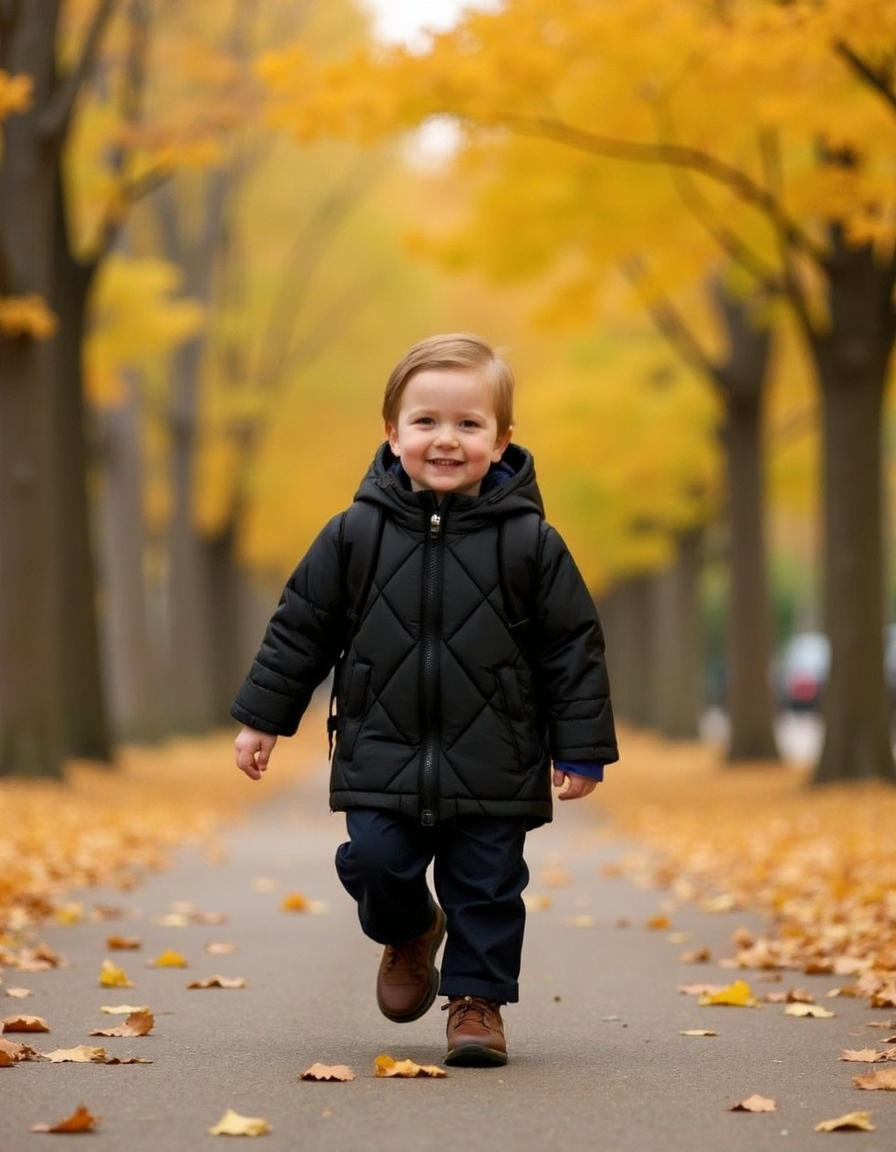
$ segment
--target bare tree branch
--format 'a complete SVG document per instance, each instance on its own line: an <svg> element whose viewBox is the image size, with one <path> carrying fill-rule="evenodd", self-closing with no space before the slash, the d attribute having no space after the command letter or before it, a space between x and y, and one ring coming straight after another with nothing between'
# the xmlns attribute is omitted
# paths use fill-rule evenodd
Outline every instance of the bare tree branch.
<svg viewBox="0 0 896 1152"><path fill-rule="evenodd" d="M894 88L894 71L892 67L888 69L876 69L867 61L863 58L843 40L834 41L834 51L842 57L855 73L880 95L885 102L890 106L892 111L896 112L896 88Z"/></svg>
<svg viewBox="0 0 896 1152"><path fill-rule="evenodd" d="M745 173L710 153L690 146L658 142L653 143L621 140L604 136L550 117L504 113L488 117L488 122L505 127L519 134L550 139L594 155L642 163L658 164L695 171L730 189L744 202L758 209L774 223L788 243L822 266L826 263L828 253L787 214L779 200L767 189L760 186Z"/></svg>
<svg viewBox="0 0 896 1152"><path fill-rule="evenodd" d="M56 91L40 118L40 130L43 136L61 143L69 130L77 96L82 86L92 72L104 32L120 0L100 0L87 33L80 57L75 67L70 71Z"/></svg>

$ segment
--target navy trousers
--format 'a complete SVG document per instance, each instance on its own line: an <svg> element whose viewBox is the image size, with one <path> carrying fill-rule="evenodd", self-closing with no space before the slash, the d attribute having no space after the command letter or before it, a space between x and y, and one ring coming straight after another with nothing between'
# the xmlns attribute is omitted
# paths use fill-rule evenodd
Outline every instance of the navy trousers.
<svg viewBox="0 0 896 1152"><path fill-rule="evenodd" d="M521 895L530 877L523 855L526 831L525 820L466 815L427 828L411 819L374 809L351 809L345 814L349 840L337 849L335 861L339 879L356 902L363 933L381 944L401 944L427 931L433 919L434 905L425 874L431 862L437 899L445 913L447 929L438 994L448 997L474 995L501 1003L516 1002L526 913Z"/></svg>

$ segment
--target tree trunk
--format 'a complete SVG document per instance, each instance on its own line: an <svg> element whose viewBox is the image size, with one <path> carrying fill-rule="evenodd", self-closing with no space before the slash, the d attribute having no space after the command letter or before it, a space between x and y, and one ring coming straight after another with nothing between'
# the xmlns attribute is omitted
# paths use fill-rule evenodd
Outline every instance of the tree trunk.
<svg viewBox="0 0 896 1152"><path fill-rule="evenodd" d="M647 727L652 721L652 704L654 693L653 668L650 656L650 638L651 622L648 608L649 604L650 575L637 574L615 584L598 606L607 644L607 656L614 710L618 718L636 727Z"/></svg>
<svg viewBox="0 0 896 1152"><path fill-rule="evenodd" d="M99 415L102 483L99 495L99 536L104 578L101 634L109 688L109 704L117 739L146 742L158 738L162 729L157 654L150 641L146 580L146 536L144 519L142 453L139 410L134 382L127 378L129 393L124 403Z"/></svg>
<svg viewBox="0 0 896 1152"><path fill-rule="evenodd" d="M830 329L816 339L814 348L823 402L823 560L825 625L831 642L831 668L823 703L825 741L812 783L875 778L896 782L892 745L890 708L886 690L883 665L884 610L882 484L882 409L888 363L894 336L892 299L894 271L877 263L872 249L848 249L834 233L834 263L829 280Z"/></svg>
<svg viewBox="0 0 896 1152"><path fill-rule="evenodd" d="M55 482L52 358L50 344L28 335L11 336L0 333L0 667L0 773L59 775L61 746L56 687L59 682L57 601L54 595ZM48 302L51 296L54 178L57 144L41 132L41 117L53 90L58 0L35 0L12 11L0 39L0 66L9 73L29 73L33 82L33 107L9 118L3 126L3 156L0 165L0 294L35 293Z"/></svg>
<svg viewBox="0 0 896 1152"><path fill-rule="evenodd" d="M101 666L97 616L95 563L87 488L89 467L83 377L83 352L88 299L97 264L77 262L71 254L60 179L57 186L54 238L54 306L61 324L54 348L55 420L54 439L59 530L54 539L57 555L53 569L60 606L57 619L61 622L59 703L64 754L111 763L113 758Z"/></svg>
<svg viewBox="0 0 896 1152"><path fill-rule="evenodd" d="M698 588L701 559L702 530L696 529L681 535L674 563L651 576L650 643L653 685L651 713L652 725L668 739L698 739L701 704L701 636Z"/></svg>
<svg viewBox="0 0 896 1152"><path fill-rule="evenodd" d="M720 289L715 296L728 338L728 357L717 373L725 408L724 438L729 522L729 581L727 605L727 661L728 665L726 705L730 734L725 758L730 762L778 760L778 752L774 732L774 704L768 676L771 653L771 621L764 526L764 495L761 426L763 393L769 361L770 332L753 322L749 308Z"/></svg>

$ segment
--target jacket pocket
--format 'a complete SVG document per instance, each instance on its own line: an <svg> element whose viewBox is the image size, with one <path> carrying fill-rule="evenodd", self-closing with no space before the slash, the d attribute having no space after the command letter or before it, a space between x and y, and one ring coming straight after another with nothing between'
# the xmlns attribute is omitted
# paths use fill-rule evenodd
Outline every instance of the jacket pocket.
<svg viewBox="0 0 896 1152"><path fill-rule="evenodd" d="M342 721L337 728L337 739L339 752L345 758L350 758L353 754L368 702L372 664L357 661L351 668L341 699L337 703L337 715L341 715Z"/></svg>
<svg viewBox="0 0 896 1152"><path fill-rule="evenodd" d="M517 765L522 769L528 759L525 753L533 747L535 738L534 731L534 703L526 701L517 671L507 665L495 669L494 673L501 705L500 710Z"/></svg>

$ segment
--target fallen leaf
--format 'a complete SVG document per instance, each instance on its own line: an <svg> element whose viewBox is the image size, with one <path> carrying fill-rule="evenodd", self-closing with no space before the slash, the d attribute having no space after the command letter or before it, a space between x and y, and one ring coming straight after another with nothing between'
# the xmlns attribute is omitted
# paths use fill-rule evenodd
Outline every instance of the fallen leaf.
<svg viewBox="0 0 896 1152"><path fill-rule="evenodd" d="M126 1037L130 1038L148 1035L154 1026L155 1021L152 1013L144 1010L139 1010L131 1013L123 1024L113 1028L102 1030L98 1029L90 1032L90 1036L119 1037Z"/></svg>
<svg viewBox="0 0 896 1152"><path fill-rule="evenodd" d="M37 1060L41 1059L40 1054L34 1049L23 1043L4 1040L0 1036L0 1055L13 1063L30 1060ZM7 1063L2 1066L9 1066Z"/></svg>
<svg viewBox="0 0 896 1152"><path fill-rule="evenodd" d="M276 888L276 884L274 880L267 877L256 877L251 881L251 885L254 891L261 893L273 892Z"/></svg>
<svg viewBox="0 0 896 1152"><path fill-rule="evenodd" d="M304 912L309 910L309 901L301 892L293 892L286 895L281 899L280 906L280 910L286 912Z"/></svg>
<svg viewBox="0 0 896 1152"><path fill-rule="evenodd" d="M146 1006L117 1005L115 1006L102 1006L100 1011L106 1014L117 1015L129 1015L133 1013L144 1012L150 1011Z"/></svg>
<svg viewBox="0 0 896 1152"><path fill-rule="evenodd" d="M776 1104L775 1100L755 1094L733 1105L728 1109L731 1111L743 1111L756 1113L761 1112L769 1112L776 1111Z"/></svg>
<svg viewBox="0 0 896 1152"><path fill-rule="evenodd" d="M169 949L164 951L157 957L153 960L147 960L147 967L158 968L184 968L188 966L188 962L184 956L173 950Z"/></svg>
<svg viewBox="0 0 896 1152"><path fill-rule="evenodd" d="M234 989L244 989L247 985L246 979L242 977L228 978L218 975L215 975L201 980L193 981L187 985L187 989L207 989L211 988Z"/></svg>
<svg viewBox="0 0 896 1152"><path fill-rule="evenodd" d="M22 999L27 998L33 995L32 991L28 989L20 987L10 987L5 990L5 995L13 998Z"/></svg>
<svg viewBox="0 0 896 1152"><path fill-rule="evenodd" d="M702 946L700 948L681 953L679 959L685 963L708 963L711 959L711 952L708 947Z"/></svg>
<svg viewBox="0 0 896 1152"><path fill-rule="evenodd" d="M208 942L205 948L206 953L212 955L227 955L235 953L236 949L236 945L228 942Z"/></svg>
<svg viewBox="0 0 896 1152"><path fill-rule="evenodd" d="M596 926L598 921L595 916L587 914L579 914L568 918L564 922L566 925L574 928L591 928Z"/></svg>
<svg viewBox="0 0 896 1152"><path fill-rule="evenodd" d="M648 919L645 926L650 930L659 931L664 931L671 928L671 923L667 915L659 914Z"/></svg>
<svg viewBox="0 0 896 1152"><path fill-rule="evenodd" d="M874 1131L875 1127L870 1121L871 1113L866 1111L855 1111L836 1118L820 1122L813 1127L815 1131L859 1130L864 1131Z"/></svg>
<svg viewBox="0 0 896 1152"><path fill-rule="evenodd" d="M866 1090L885 1090L896 1091L896 1069L890 1068L873 1071L853 1077L853 1082L858 1088Z"/></svg>
<svg viewBox="0 0 896 1152"><path fill-rule="evenodd" d="M859 1050L843 1050L839 1058L844 1061L866 1062L867 1063L884 1061L896 1059L896 1049L878 1050L871 1048L867 1048Z"/></svg>
<svg viewBox="0 0 896 1152"><path fill-rule="evenodd" d="M524 894L523 899L527 911L534 912L549 910L553 904L551 897L546 894L542 894L533 892Z"/></svg>
<svg viewBox="0 0 896 1152"><path fill-rule="evenodd" d="M796 1017L831 1018L837 1014L819 1005L800 1003L793 1003L785 1007L783 1014Z"/></svg>
<svg viewBox="0 0 896 1152"><path fill-rule="evenodd" d="M446 1071L438 1066L420 1066L410 1060L396 1060L391 1056L383 1054L375 1057L375 1077L397 1077L401 1078L430 1077L434 1078L447 1076Z"/></svg>
<svg viewBox="0 0 896 1152"><path fill-rule="evenodd" d="M12 1056L0 1048L0 1067L12 1067L15 1063Z"/></svg>
<svg viewBox="0 0 896 1152"><path fill-rule="evenodd" d="M110 950L136 950L142 947L141 940L137 937L127 937L117 934L111 934L106 939L106 947Z"/></svg>
<svg viewBox="0 0 896 1152"><path fill-rule="evenodd" d="M571 884L571 875L568 870L561 865L549 865L541 870L541 880L546 886L554 888L567 887Z"/></svg>
<svg viewBox="0 0 896 1152"><path fill-rule="evenodd" d="M30 1130L35 1132L56 1133L76 1133L89 1131L96 1127L101 1121L101 1117L92 1115L84 1105L79 1105L75 1112L64 1120L59 1121L54 1125L43 1123L32 1125Z"/></svg>
<svg viewBox="0 0 896 1152"><path fill-rule="evenodd" d="M780 992L768 992L764 998L768 1003L815 1003L815 997L805 989L795 988Z"/></svg>
<svg viewBox="0 0 896 1152"><path fill-rule="evenodd" d="M745 981L739 980L714 992L705 992L700 995L698 1003L701 1006L719 1005L730 1006L757 1007L759 1003L754 996L750 987Z"/></svg>
<svg viewBox="0 0 896 1152"><path fill-rule="evenodd" d="M705 983L695 983L693 984L683 984L678 986L678 991L683 994L689 995L700 996L704 994L715 994L721 991L723 987L722 985Z"/></svg>
<svg viewBox="0 0 896 1152"><path fill-rule="evenodd" d="M339 1065L331 1066L320 1063L315 1063L299 1075L299 1079L305 1081L338 1081L342 1082L354 1080L355 1074L351 1068L345 1065Z"/></svg>
<svg viewBox="0 0 896 1152"><path fill-rule="evenodd" d="M7 1033L17 1033L26 1032L30 1033L49 1032L50 1028L46 1021L39 1016L27 1015L11 1015L0 1020L0 1032Z"/></svg>
<svg viewBox="0 0 896 1152"><path fill-rule="evenodd" d="M71 1062L76 1063L106 1063L106 1053L104 1048L85 1045L80 1045L70 1049L57 1049L52 1052L43 1054L44 1058L53 1063Z"/></svg>
<svg viewBox="0 0 896 1152"><path fill-rule="evenodd" d="M133 987L134 985L123 970L116 965L107 957L102 963L99 980L100 986L107 987Z"/></svg>
<svg viewBox="0 0 896 1152"><path fill-rule="evenodd" d="M683 1036L700 1037L715 1037L719 1035L716 1031L707 1029L690 1029L688 1030L682 1030L678 1033Z"/></svg>
<svg viewBox="0 0 896 1152"><path fill-rule="evenodd" d="M171 928L182 928L187 927L191 924L191 920L188 914L180 912L171 912L165 914L154 921L159 926Z"/></svg>
<svg viewBox="0 0 896 1152"><path fill-rule="evenodd" d="M222 1117L214 1127L208 1129L209 1133L216 1136L224 1135L237 1136L257 1136L267 1134L271 1131L270 1125L265 1119L244 1116L228 1108Z"/></svg>

